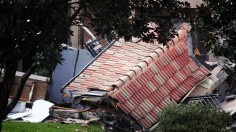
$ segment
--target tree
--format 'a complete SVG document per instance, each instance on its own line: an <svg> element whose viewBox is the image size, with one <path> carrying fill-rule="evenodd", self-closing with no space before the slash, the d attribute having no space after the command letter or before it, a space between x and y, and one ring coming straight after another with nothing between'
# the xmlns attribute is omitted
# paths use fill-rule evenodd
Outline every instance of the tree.
<svg viewBox="0 0 236 132"><path fill-rule="evenodd" d="M197 14L195 18L194 19L194 23L196 26L198 31L204 35L206 37L202 37L202 42L205 46L207 50L212 52L214 55L219 56L224 56L228 58L232 61L236 61L236 49L235 45L236 37L236 15L235 17L236 9L236 1L232 0L203 0L203 4L197 8Z"/></svg>
<svg viewBox="0 0 236 132"><path fill-rule="evenodd" d="M185 132L190 132L188 131L194 132L204 131L203 132L213 131L217 132L222 131L226 131L226 127L227 127L232 123L232 119L230 115L231 114L226 113L221 109L208 106L204 106L195 104L189 104L191 105L170 106L163 110L159 115L159 124L157 128L158 131L169 132L167 131L176 132L180 132L178 131Z"/></svg>
<svg viewBox="0 0 236 132"><path fill-rule="evenodd" d="M84 22L89 19L90 23L84 26L93 27L98 34L109 39L116 39L122 37L129 41L133 36L143 38L143 40L149 42L154 39L158 39L162 42L166 42L175 34L171 29L171 21L173 17L179 18L183 17L178 13L180 9L188 5L185 3L174 0L167 1L155 0L146 1L148 0L113 0L115 1L107 0L76 0L72 1L66 0L21 0L17 1L13 0L0 0L0 67L1 71L0 88L0 123L13 108L20 97L26 81L29 76L38 68L45 68L51 71L54 69L56 64L62 60L60 54L61 48L60 44L66 41L67 37L71 34L69 27L72 25L82 26ZM30 54L32 55L33 61L32 65L21 79L17 92L11 103L7 105L10 92L17 68L18 61L23 59ZM72 15L67 14L70 7L72 10ZM159 24L149 25L150 22L157 23Z"/></svg>
<svg viewBox="0 0 236 132"><path fill-rule="evenodd" d="M235 46L236 38L236 15L235 17L236 9L236 1L232 0L203 0L203 4L197 8L197 14L195 18L193 19L193 23L196 27L196 30L202 34L202 42L204 45L207 51L213 53L213 55L218 56L222 56L227 57L230 61L235 62L236 60L236 44ZM229 79L231 84L230 85L230 89L232 92L235 88L236 78L235 74L236 68L235 66L233 72L230 73Z"/></svg>
<svg viewBox="0 0 236 132"><path fill-rule="evenodd" d="M235 15L236 11L235 9L236 1L232 0L202 0L202 5L198 6L194 11L189 8L190 4L187 2L181 2L177 0L164 1L162 0L112 0L114 1L106 0L102 0L98 2L93 0L82 0L74 2L76 8L74 8L76 21L73 23L78 25L85 22L84 21L90 20L90 22L84 26L92 27L99 34L105 37L114 39L123 37L127 40L130 40L132 36L142 38L143 41L150 42L156 39L161 43L166 43L172 38L175 33L172 28L174 22L189 22L194 29L191 31L196 31L202 34L201 41L206 48L207 52L211 52L216 56L224 56L233 61L235 60L235 48L234 43L236 39L236 24ZM149 22L155 23L152 26Z"/></svg>
<svg viewBox="0 0 236 132"><path fill-rule="evenodd" d="M184 14L187 13L185 8L189 7L189 3L185 2L181 2L177 0L170 0L166 1L160 0L100 0L99 2L95 0L80 0L75 2L74 1L75 6L74 10L75 14L74 18L75 18L74 24L80 25L85 23L85 26L93 28L96 32L98 34L109 39L115 39L123 37L127 41L134 37L142 38L142 40L146 42L150 42L157 39L162 43L166 43L173 37L175 33L173 27L173 19L177 18L180 19L186 19ZM85 21L91 21L88 23Z"/></svg>
<svg viewBox="0 0 236 132"><path fill-rule="evenodd" d="M85 26L93 28L98 34L108 39L115 39L123 37L128 41L133 37L143 38L141 39L146 42L151 42L156 39L161 43L165 44L176 34L172 27L174 20L191 22L199 31L204 31L207 41L203 41L213 52L222 53L221 48L216 47L221 44L214 42L219 42L219 33L221 33L227 41L229 47L223 49L225 51L223 55L226 56L229 52L226 50L232 50L233 43L235 38L235 30L230 25L234 22L235 4L234 0L202 0L206 3L199 8L196 17L189 16L188 12L189 3L176 0L111 0L50 0L0 0L0 70L4 69L0 77L0 124L9 111L13 108L20 96L26 81L30 74L34 72L37 67L46 68L51 72L57 63L61 61L61 56L60 54L61 48L60 44L65 41L71 33L69 29L71 25ZM14 97L10 105L7 106L7 101L14 78L17 67L18 61L23 59L32 52L33 63L21 80L16 97ZM72 15L68 15L68 9L72 9ZM224 15L227 13L227 21Z"/></svg>
<svg viewBox="0 0 236 132"><path fill-rule="evenodd" d="M44 67L51 71L52 71L56 64L60 62L61 58L60 54L61 48L60 44L66 41L67 38L70 33L70 26L69 17L67 12L69 8L68 0L21 0L17 1L13 0L0 0L0 74L0 126L2 121L11 110L12 110L19 99L25 83L27 79L37 68ZM9 94L13 83L18 64L18 61L23 59L32 52L32 57L34 61L31 66L21 79L16 95L13 99L11 103L7 106ZM0 130L1 132L1 125Z"/></svg>

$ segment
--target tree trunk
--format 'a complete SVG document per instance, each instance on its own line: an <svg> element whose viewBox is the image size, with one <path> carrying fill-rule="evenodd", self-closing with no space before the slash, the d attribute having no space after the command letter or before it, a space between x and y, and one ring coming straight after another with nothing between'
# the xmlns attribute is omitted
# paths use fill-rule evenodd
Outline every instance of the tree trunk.
<svg viewBox="0 0 236 132"><path fill-rule="evenodd" d="M36 65L33 63L26 73L23 75L20 81L20 83L17 89L16 95L13 98L10 104L8 106L8 100L10 92L10 90L12 87L13 82L14 80L17 67L17 61L15 65L14 66L11 62L10 66L6 64L6 67L4 71L4 77L3 82L0 83L0 132L1 132L2 128L2 123L3 119L5 119L8 113L10 113L13 108L14 108L18 101L21 96L23 90L26 82L29 76L35 71Z"/></svg>
<svg viewBox="0 0 236 132"><path fill-rule="evenodd" d="M17 61L13 60L14 61L9 61L5 63L3 78L2 82L0 82L0 132L1 132L2 126L2 120L5 119L6 115L6 109L8 101L9 93L10 95L10 90L12 86L15 76L15 75L17 68Z"/></svg>
<svg viewBox="0 0 236 132"><path fill-rule="evenodd" d="M15 96L13 98L11 102L7 107L5 113L7 114L4 116L8 116L6 115L11 112L11 111L15 106L20 98L26 82L30 75L34 72L36 67L35 63L33 63L26 73L21 77L20 83L18 87L17 86L17 91Z"/></svg>

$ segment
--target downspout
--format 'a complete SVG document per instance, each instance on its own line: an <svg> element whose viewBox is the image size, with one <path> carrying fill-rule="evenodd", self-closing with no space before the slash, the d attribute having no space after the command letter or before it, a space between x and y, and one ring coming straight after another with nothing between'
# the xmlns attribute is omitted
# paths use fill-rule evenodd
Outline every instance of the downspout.
<svg viewBox="0 0 236 132"><path fill-rule="evenodd" d="M191 31L187 32L187 40L188 54L189 56L194 57L193 49L193 45L192 40Z"/></svg>
<svg viewBox="0 0 236 132"><path fill-rule="evenodd" d="M96 38L89 29L81 24L79 24L88 34L92 39L92 40L96 40Z"/></svg>
<svg viewBox="0 0 236 132"><path fill-rule="evenodd" d="M81 26L84 31L86 31L86 32L92 39L92 41L95 41L96 44L100 44L94 40L97 40L97 39L93 34L87 27L83 26L83 24L82 23L78 24Z"/></svg>

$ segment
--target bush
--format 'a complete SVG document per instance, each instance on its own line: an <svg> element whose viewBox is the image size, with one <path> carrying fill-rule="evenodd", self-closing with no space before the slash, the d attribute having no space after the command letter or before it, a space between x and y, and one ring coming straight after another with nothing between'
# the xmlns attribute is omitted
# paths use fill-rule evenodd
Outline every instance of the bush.
<svg viewBox="0 0 236 132"><path fill-rule="evenodd" d="M226 127L230 125L232 123L232 119L230 115L224 112L221 109L215 108L209 106L205 106L194 104L190 104L192 105L181 105L177 107L175 106L170 106L161 112L160 112L159 116L160 122L158 127L158 131L167 132L214 132L227 131Z"/></svg>
<svg viewBox="0 0 236 132"><path fill-rule="evenodd" d="M36 75L40 76L49 77L49 70L48 70L45 68L37 68L34 73Z"/></svg>

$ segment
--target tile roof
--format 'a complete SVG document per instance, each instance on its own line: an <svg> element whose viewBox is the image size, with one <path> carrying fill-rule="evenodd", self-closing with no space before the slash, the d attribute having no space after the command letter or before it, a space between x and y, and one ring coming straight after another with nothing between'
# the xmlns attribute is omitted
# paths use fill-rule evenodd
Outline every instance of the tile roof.
<svg viewBox="0 0 236 132"><path fill-rule="evenodd" d="M111 88L110 86L115 82L116 82L118 78L122 77L125 73L131 69L148 55L155 49L158 47L158 44L152 44L141 42L135 42L139 40L134 38L133 42L125 42L121 40L116 42L102 54L77 77L66 87L64 91L81 91L85 92L90 90L91 88L93 89L108 90L108 92Z"/></svg>
<svg viewBox="0 0 236 132"><path fill-rule="evenodd" d="M158 112L164 109L168 105L178 101L183 97L198 83L205 78L206 78L209 72L204 66L200 65L188 56L187 50L186 30L179 30L179 36L176 37L165 46L154 44L149 44L142 42L137 43L125 42L117 42L108 49L95 61L68 85L65 90L74 91L74 90L81 91L89 91L90 88L95 88L110 91L108 94L118 101L117 106L121 109L128 115L132 116L139 124L145 128L149 128L155 124L158 120Z"/></svg>
<svg viewBox="0 0 236 132"><path fill-rule="evenodd" d="M188 52L186 36L186 32L180 29L179 34L179 38L177 37L168 43L168 46L163 46L158 48L154 51L141 62L132 70L128 72L115 83L117 87L115 90L109 93L111 97L115 98L118 102L117 105L128 115L130 115L135 118L138 123L145 128L149 128L155 124L158 120L158 113L165 108L169 104L177 103L183 97L198 83L205 78L206 78L209 72L205 67L201 65L196 63L193 59L188 56Z"/></svg>

